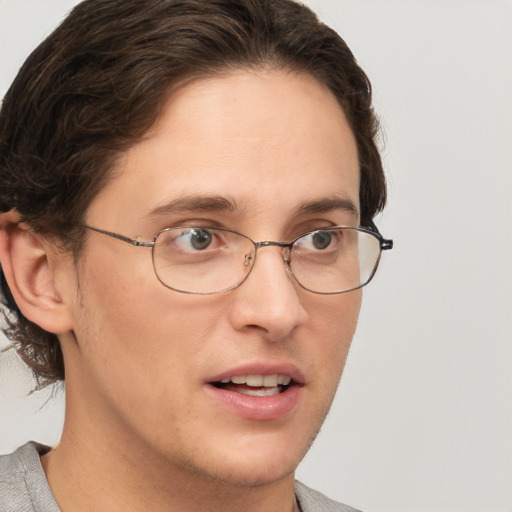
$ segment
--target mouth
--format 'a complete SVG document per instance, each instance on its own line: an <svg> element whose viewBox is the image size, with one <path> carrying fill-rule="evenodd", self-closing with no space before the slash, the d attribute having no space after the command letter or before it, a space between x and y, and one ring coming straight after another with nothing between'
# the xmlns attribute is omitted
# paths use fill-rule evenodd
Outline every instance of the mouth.
<svg viewBox="0 0 512 512"><path fill-rule="evenodd" d="M255 362L241 365L213 376L205 382L204 391L223 410L248 420L267 421L293 416L293 413L302 402L306 381L300 370L291 363L272 364Z"/></svg>
<svg viewBox="0 0 512 512"><path fill-rule="evenodd" d="M211 384L218 389L255 397L262 397L278 395L286 391L295 384L290 376L278 374L268 375L249 374L245 375L238 375L224 378Z"/></svg>

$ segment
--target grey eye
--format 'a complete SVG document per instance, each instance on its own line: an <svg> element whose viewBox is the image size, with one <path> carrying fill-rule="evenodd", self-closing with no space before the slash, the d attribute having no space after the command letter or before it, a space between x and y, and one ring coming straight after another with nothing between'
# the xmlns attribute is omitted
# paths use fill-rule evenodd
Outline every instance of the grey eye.
<svg viewBox="0 0 512 512"><path fill-rule="evenodd" d="M331 244L332 240L332 233L325 231L319 231L314 233L312 237L312 243L315 248L320 250L325 249Z"/></svg>
<svg viewBox="0 0 512 512"><path fill-rule="evenodd" d="M195 229L190 231L190 244L194 249L199 250L205 249L209 247L212 241L212 234L202 229Z"/></svg>

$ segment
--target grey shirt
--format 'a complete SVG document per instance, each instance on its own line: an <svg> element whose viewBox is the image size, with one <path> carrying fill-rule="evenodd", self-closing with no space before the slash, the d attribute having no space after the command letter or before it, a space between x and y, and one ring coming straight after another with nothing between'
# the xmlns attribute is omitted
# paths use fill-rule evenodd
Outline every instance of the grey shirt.
<svg viewBox="0 0 512 512"><path fill-rule="evenodd" d="M0 512L61 512L52 494L40 461L40 455L48 451L47 447L30 442L20 448L10 455L0 456ZM295 482L295 490L302 512L359 512L350 507L331 500L322 494L307 487L299 482Z"/></svg>

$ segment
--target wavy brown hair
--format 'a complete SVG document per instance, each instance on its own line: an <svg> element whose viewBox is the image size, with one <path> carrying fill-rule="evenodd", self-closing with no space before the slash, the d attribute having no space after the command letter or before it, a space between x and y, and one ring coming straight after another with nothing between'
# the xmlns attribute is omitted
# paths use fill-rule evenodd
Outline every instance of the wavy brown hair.
<svg viewBox="0 0 512 512"><path fill-rule="evenodd" d="M242 68L282 69L310 74L329 88L342 106L356 138L360 164L360 200L362 224L368 224L385 203L386 195L385 181L377 143L378 123L372 108L370 83L348 47L337 33L319 21L311 9L291 0L86 0L74 8L58 28L29 56L6 95L0 113L0 213L14 210L37 232L54 240L78 257L84 234L70 224L81 224L90 202L113 175L112 166L119 154L139 141L157 121L170 89L183 80L214 75ZM58 338L26 319L19 310L0 269L0 282L6 307L6 334L22 358L33 371L39 387L64 379L64 365Z"/></svg>

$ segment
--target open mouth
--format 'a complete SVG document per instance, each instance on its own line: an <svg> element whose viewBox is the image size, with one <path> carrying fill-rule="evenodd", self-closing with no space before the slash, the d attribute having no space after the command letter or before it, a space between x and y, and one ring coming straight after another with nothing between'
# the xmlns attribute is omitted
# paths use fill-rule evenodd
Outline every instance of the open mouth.
<svg viewBox="0 0 512 512"><path fill-rule="evenodd" d="M294 384L293 380L289 376L276 374L272 375L253 375L249 374L229 377L211 384L216 388L252 396L260 397L276 395L285 392L288 388Z"/></svg>

